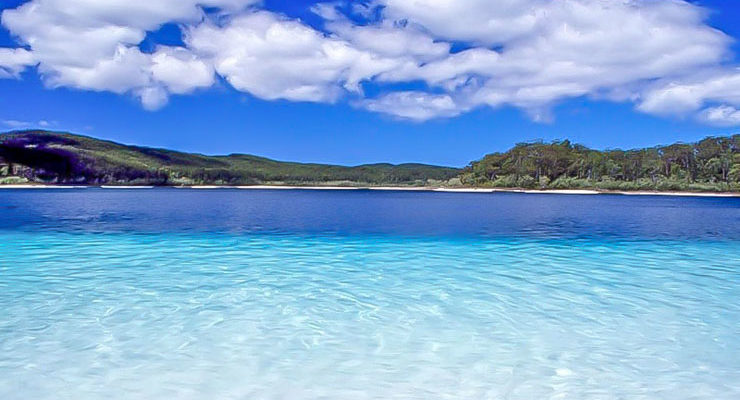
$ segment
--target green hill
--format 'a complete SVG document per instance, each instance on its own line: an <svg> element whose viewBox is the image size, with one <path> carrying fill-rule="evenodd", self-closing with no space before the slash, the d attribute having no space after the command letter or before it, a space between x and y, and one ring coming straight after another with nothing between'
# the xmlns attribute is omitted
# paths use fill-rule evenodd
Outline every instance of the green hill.
<svg viewBox="0 0 740 400"><path fill-rule="evenodd" d="M243 185L266 184L311 185L345 185L349 186L382 185L417 186L443 183L458 176L460 169L417 164L374 164L351 167L330 165L283 162L250 155L236 154L225 156L209 156L121 144L72 134L34 130L9 132L0 135L0 183L17 183L30 182L64 184L178 185Z"/></svg>

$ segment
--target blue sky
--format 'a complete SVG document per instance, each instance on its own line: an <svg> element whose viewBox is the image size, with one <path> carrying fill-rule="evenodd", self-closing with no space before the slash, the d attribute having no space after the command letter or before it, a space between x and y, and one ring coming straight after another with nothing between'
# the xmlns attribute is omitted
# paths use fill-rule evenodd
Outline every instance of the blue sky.
<svg viewBox="0 0 740 400"><path fill-rule="evenodd" d="M539 0L512 0L506 10L492 10L488 1L470 0L451 7L446 0L420 0L430 7L413 10L406 1L384 0L365 2L361 9L340 3L228 0L181 1L159 0L160 7L126 11L128 1L57 0L5 1L0 40L0 84L0 130L31 127L70 131L122 142L212 154L249 153L284 160L354 164L373 162L419 162L461 166L490 152L505 150L520 141L566 138L597 148L640 147L740 132L740 78L738 52L740 5L718 0L689 3L637 1L631 7L590 10L599 1L567 0L569 7L547 9ZM425 10L443 6L450 18L437 18Z"/></svg>

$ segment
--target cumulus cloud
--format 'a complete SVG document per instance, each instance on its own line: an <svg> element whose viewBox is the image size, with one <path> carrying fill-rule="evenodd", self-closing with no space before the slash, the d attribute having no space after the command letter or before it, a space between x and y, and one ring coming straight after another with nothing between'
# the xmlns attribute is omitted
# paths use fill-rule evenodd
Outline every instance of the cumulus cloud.
<svg viewBox="0 0 740 400"><path fill-rule="evenodd" d="M403 91L390 93L379 98L365 101L360 103L360 105L372 111L384 113L407 119L419 121L423 121L434 118L443 117L453 117L467 110L464 106L458 105L451 96L445 94L439 95L416 91Z"/></svg>
<svg viewBox="0 0 740 400"><path fill-rule="evenodd" d="M659 79L690 75L721 62L726 55L729 38L723 33L704 24L704 10L681 1L653 2L649 1L593 0L548 1L508 0L494 6L488 1L419 0L412 2L397 0L381 0L389 17L408 20L421 25L434 35L454 40L476 43L481 45L425 64L387 73L382 77L395 82L419 78L431 85L453 90L474 77L480 88L472 94L471 101L492 106L512 104L537 115L550 104L565 98L609 92L636 86L635 96L643 85L634 84ZM492 49L483 45L497 45Z"/></svg>
<svg viewBox="0 0 740 400"><path fill-rule="evenodd" d="M709 124L736 124L736 110L740 105L740 72L728 64L731 38L706 24L706 10L683 0L498 0L373 0L362 2L337 1L318 4L311 9L322 19L321 30L264 8L258 0L32 0L16 8L3 11L2 22L24 48L0 48L0 77L15 78L27 67L35 64L47 85L129 94L139 99L147 110L163 107L170 96L212 86L218 74L236 89L266 100L333 102L346 96L370 110L415 120L454 116L477 107L516 106L538 121L552 120L552 105L567 98L588 96L617 101L634 101L640 111L661 115L691 115ZM148 33L167 23L178 23L183 33L183 46L156 46L152 52L143 52L139 46ZM367 99L363 86L379 82L377 97Z"/></svg>
<svg viewBox="0 0 740 400"><path fill-rule="evenodd" d="M722 103L740 106L740 69L734 69L720 70L698 76L690 76L680 79L661 82L649 88L644 94L638 107L641 111L657 114L684 114L698 110L708 103Z"/></svg>
<svg viewBox="0 0 740 400"><path fill-rule="evenodd" d="M339 10L341 3L320 3L311 9L326 20L326 29L352 44L354 48L372 52L379 55L391 57L401 57L412 56L417 61L421 62L443 57L449 54L451 47L449 43L439 40L415 28L389 20L383 20L371 25L357 25ZM360 9L360 13L364 13L363 5L354 3L354 10Z"/></svg>
<svg viewBox="0 0 740 400"><path fill-rule="evenodd" d="M360 82L399 65L404 59L385 57L381 54L360 49L339 38L319 32L297 21L284 18L273 13L261 11L236 17L222 25L206 22L188 30L186 40L188 47L205 59L213 63L217 72L236 88L267 100L282 99L301 101L335 101L345 90L360 92Z"/></svg>
<svg viewBox="0 0 740 400"><path fill-rule="evenodd" d="M38 63L40 73L50 87L65 87L120 93L134 93L143 100L148 108L163 105L170 93L187 93L197 88L210 86L213 82L213 73L210 66L181 50L161 47L153 54L142 52L138 46L150 31L157 30L163 23L196 23L204 18L202 7L215 7L234 12L253 4L256 0L163 0L141 1L119 0L32 0L16 8L3 11L1 19L3 25L25 45L31 49L25 54L15 55L16 61L0 51L0 66L7 76L16 76L26 66Z"/></svg>
<svg viewBox="0 0 740 400"><path fill-rule="evenodd" d="M182 48L168 47L162 46L151 57L152 64L151 71L153 80L160 83L167 88L170 93L182 94L187 93L194 88L210 86L213 82L213 70L209 64L198 58L191 52ZM183 77L188 77L187 81L183 81Z"/></svg>
<svg viewBox="0 0 740 400"><path fill-rule="evenodd" d="M638 109L644 112L659 115L695 116L699 121L718 126L740 126L740 113L738 109L740 105L740 68L725 68L694 76L688 76L681 79L661 81L646 89L639 101Z"/></svg>
<svg viewBox="0 0 740 400"><path fill-rule="evenodd" d="M438 36L446 39L488 45L500 44L523 36L527 36L537 29L541 20L546 19L552 1L546 0L500 0L493 3L488 0L469 0L465 1L453 0L379 0L374 4L385 7L384 12L389 19L408 20L424 27Z"/></svg>

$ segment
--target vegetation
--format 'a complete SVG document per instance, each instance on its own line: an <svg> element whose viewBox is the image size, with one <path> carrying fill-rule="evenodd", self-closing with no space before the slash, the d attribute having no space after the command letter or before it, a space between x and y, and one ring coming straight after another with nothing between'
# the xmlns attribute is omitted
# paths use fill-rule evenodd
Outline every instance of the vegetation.
<svg viewBox="0 0 740 400"><path fill-rule="evenodd" d="M619 150L596 151L566 140L549 143L540 142L519 144L507 152L487 155L482 160L471 163L461 174L461 183L471 186L546 189L594 189L627 191L631 190L686 191L740 191L740 134L730 137L709 137L697 143L691 144L678 143L668 146L623 151Z"/></svg>
<svg viewBox="0 0 740 400"><path fill-rule="evenodd" d="M568 189L686 191L740 191L740 135L729 137L709 137L695 144L679 144L643 149L598 151L567 141L522 143L507 152L490 154L462 169L415 164L375 164L352 167L281 162L251 155L208 156L135 146L129 146L82 136L44 131L17 131L0 135L0 184L27 183L133 185L252 185L259 184L369 186L456 186L539 189Z"/></svg>
<svg viewBox="0 0 740 400"><path fill-rule="evenodd" d="M326 185L332 184L353 186L374 185L440 185L458 176L460 169L414 164L378 164L349 167L328 165L281 162L249 155L209 156L142 147L124 145L83 136L43 131L17 131L0 135L0 184L29 182L61 184L182 185L251 185L255 184Z"/></svg>

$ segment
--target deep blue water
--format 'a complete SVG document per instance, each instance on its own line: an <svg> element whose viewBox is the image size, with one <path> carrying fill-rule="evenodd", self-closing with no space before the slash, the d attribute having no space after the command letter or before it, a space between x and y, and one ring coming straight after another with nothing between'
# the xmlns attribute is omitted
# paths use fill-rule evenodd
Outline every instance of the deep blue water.
<svg viewBox="0 0 740 400"><path fill-rule="evenodd" d="M297 190L283 191L160 189L154 190L53 189L45 190L0 190L0 398L5 399L528 399L740 399L740 199L648 196L509 194Z"/></svg>
<svg viewBox="0 0 740 400"><path fill-rule="evenodd" d="M336 235L364 235L489 238L507 237L568 239L584 237L591 238L721 240L740 240L740 198L691 198L658 196L582 195L491 193L383 192L366 190L349 191L281 190L197 190L175 189L141 190L80 189L76 190L50 189L0 191L0 229L19 231L48 231L102 233L122 232L155 233L192 233L215 232L238 234Z"/></svg>

